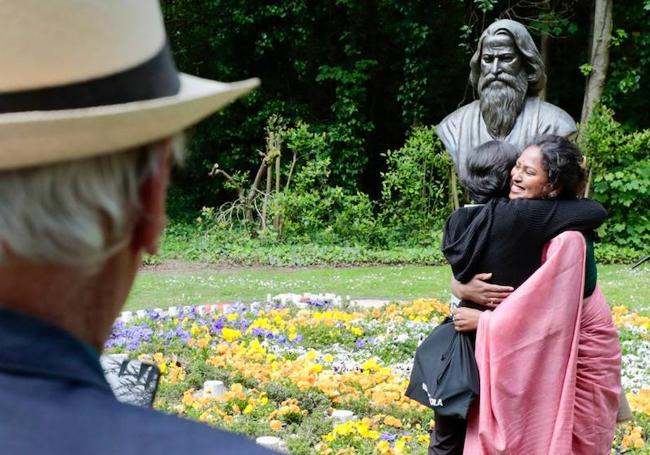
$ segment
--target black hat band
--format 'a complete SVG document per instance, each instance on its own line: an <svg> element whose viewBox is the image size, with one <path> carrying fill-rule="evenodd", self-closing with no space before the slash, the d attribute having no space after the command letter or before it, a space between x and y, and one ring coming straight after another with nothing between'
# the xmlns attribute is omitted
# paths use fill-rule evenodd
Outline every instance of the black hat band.
<svg viewBox="0 0 650 455"><path fill-rule="evenodd" d="M148 100L176 95L180 88L180 80L168 45L165 45L157 55L141 64L121 72L86 81L52 87L30 90L0 93L0 113L7 113L33 111L51 111L122 104L131 102Z"/></svg>

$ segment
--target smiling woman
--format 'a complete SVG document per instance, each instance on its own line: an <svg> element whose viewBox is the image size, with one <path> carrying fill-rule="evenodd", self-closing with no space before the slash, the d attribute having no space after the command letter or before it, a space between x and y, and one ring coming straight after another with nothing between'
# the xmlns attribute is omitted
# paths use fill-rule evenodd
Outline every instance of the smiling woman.
<svg viewBox="0 0 650 455"><path fill-rule="evenodd" d="M545 135L537 138L523 151L511 173L511 190L509 195L510 199L522 198L533 199L555 198L566 199L574 199L582 192L586 175L583 165L583 156L578 147L569 141L561 137L552 135Z"/></svg>
<svg viewBox="0 0 650 455"><path fill-rule="evenodd" d="M541 265L543 247L548 241L565 230L591 231L600 225L606 216L605 210L595 201L575 199L575 193L570 193L577 185L567 185L566 200L547 200L551 192L562 192L562 182L573 182L571 178L565 178L562 173L574 173L572 162L580 163L580 152L565 139L558 136L540 136L528 150L518 160L512 171L511 200L505 199L498 185L490 195L484 195L488 202L481 206L465 207L454 212L446 222L442 250L449 262L456 280L466 282L477 274L491 273L491 282L516 289L523 285ZM513 163L504 151L508 149L502 142L494 141L474 149L466 161L467 174L477 173L462 180L471 194L485 192L488 186L483 183L493 178L500 179L506 188L509 174L503 167ZM436 428L432 435L430 454L451 454L462 453L466 421L446 421L444 417L436 415ZM458 296L462 299L459 307L454 313L454 326L460 332L475 332L479 321L485 319L480 310L486 310L485 301L462 292ZM551 164L541 149L550 143L548 151L555 159ZM492 159L492 166L484 168L475 164ZM595 290L585 285L586 297ZM496 166L497 160L503 160L503 166ZM515 450L511 453L523 453L528 451ZM490 297L487 303L498 303ZM517 315L510 319L515 321L521 318ZM557 142L562 147L550 147ZM526 340L522 344L536 344ZM548 170L553 168L553 178ZM557 321L560 326L564 321ZM573 157L573 161L565 156Z"/></svg>

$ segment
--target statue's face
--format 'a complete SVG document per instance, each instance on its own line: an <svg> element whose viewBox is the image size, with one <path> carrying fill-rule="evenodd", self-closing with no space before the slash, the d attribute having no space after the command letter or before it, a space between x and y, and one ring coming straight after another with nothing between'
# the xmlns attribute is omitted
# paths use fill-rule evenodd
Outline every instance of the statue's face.
<svg viewBox="0 0 650 455"><path fill-rule="evenodd" d="M483 80L483 87L496 81L500 81L507 84L520 74L524 70L522 58L512 38L507 34L499 34L495 35L487 36L483 40L481 56L481 76Z"/></svg>
<svg viewBox="0 0 650 455"><path fill-rule="evenodd" d="M523 105L528 88L528 75L524 66L524 58L518 50L511 36L506 33L486 36L482 42L480 65L481 71L478 81L478 87L482 117L490 134L496 139L505 139L514 126Z"/></svg>

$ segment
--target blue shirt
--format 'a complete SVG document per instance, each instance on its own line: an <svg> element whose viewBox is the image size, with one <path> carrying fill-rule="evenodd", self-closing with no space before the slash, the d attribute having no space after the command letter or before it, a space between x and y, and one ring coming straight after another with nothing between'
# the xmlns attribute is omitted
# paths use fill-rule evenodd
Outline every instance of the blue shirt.
<svg viewBox="0 0 650 455"><path fill-rule="evenodd" d="M152 410L121 403L117 401L104 377L97 355L82 342L58 328L19 313L0 308L0 454L23 455L39 454L64 455L104 454L109 455L176 454L243 454L262 455L274 453L240 436Z"/></svg>

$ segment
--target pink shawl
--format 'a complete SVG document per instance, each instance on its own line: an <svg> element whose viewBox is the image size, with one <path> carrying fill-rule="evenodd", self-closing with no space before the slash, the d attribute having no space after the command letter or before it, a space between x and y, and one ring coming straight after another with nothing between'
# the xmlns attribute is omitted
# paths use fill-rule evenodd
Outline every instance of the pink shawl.
<svg viewBox="0 0 650 455"><path fill-rule="evenodd" d="M620 396L620 346L609 308L599 288L583 302L585 244L581 233L565 232L549 242L544 263L535 273L495 310L482 312L477 330L476 356L481 378L480 397L470 416L465 444L464 454L506 454L547 455L579 454L589 455L610 454Z"/></svg>

